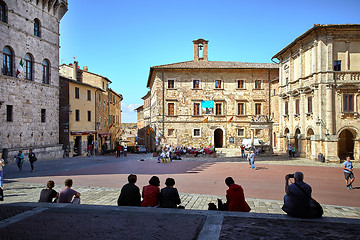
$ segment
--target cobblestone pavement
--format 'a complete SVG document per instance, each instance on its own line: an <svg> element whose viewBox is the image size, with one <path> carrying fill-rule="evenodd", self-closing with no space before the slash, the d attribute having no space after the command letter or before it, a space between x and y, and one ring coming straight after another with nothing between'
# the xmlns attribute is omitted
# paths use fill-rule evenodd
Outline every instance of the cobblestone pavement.
<svg viewBox="0 0 360 240"><path fill-rule="evenodd" d="M115 188L111 188L87 186L76 186L75 189L81 193L81 204L96 205L109 205L116 206L118 197L121 189ZM45 186L41 184L19 183L14 181L5 183L5 199L4 203L31 202L37 202L41 191ZM185 206L185 209L200 210L208 210L208 203L212 202L217 205L217 199L220 198L225 201L224 197L218 196L194 194L180 193L181 201L181 205ZM247 201L251 208L251 212L260 213L281 214L285 214L281 209L282 205L281 201L246 198ZM360 219L360 207L355 207L335 206L329 205L322 205L324 210L324 216L331 217L352 218L356 218Z"/></svg>
<svg viewBox="0 0 360 240"><path fill-rule="evenodd" d="M360 230L360 219L336 218L325 217L320 219L297 219L281 214L248 213L213 211L128 207L97 205L83 205L40 203L18 203L14 204L3 204L0 210L0 215L4 212L10 213L4 220L0 220L0 239L67 239L71 238L82 239L152 239L160 240L177 239L181 240L196 239L201 240L224 239L283 239L287 238L296 239L359 239Z"/></svg>

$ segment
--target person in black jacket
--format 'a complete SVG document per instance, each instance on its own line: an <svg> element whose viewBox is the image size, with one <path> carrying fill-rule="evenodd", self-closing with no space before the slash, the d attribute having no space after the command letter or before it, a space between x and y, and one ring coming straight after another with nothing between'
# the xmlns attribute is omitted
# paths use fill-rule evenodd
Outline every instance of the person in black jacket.
<svg viewBox="0 0 360 240"><path fill-rule="evenodd" d="M60 194L53 189L55 185L54 181L50 180L47 183L47 188L42 190L40 194L40 197L39 202L53 202L53 199L58 197L59 195Z"/></svg>
<svg viewBox="0 0 360 240"><path fill-rule="evenodd" d="M34 162L37 161L36 155L35 154L32 149L29 149L29 153L28 156L31 167L31 172L34 172Z"/></svg>
<svg viewBox="0 0 360 240"><path fill-rule="evenodd" d="M173 187L175 184L175 180L172 178L167 178L165 183L166 187L162 189L161 188L160 197L160 207L163 208L177 208L177 205L181 203L181 201L177 189Z"/></svg>
<svg viewBox="0 0 360 240"><path fill-rule="evenodd" d="M128 183L126 184L122 187L120 195L118 199L118 206L140 206L141 202L141 199L140 190L135 184L137 180L137 176L133 174L130 174L128 177Z"/></svg>

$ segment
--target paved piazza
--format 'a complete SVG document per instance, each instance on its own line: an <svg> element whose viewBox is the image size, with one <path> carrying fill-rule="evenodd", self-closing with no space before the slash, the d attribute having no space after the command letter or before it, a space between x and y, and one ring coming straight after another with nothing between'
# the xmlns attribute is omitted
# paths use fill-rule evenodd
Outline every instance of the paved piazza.
<svg viewBox="0 0 360 240"><path fill-rule="evenodd" d="M89 158L85 157L67 158L57 160L36 162L35 172L31 174L28 160L24 163L23 172L19 173L15 164L8 164L5 168L4 179L5 203L24 202L37 202L40 192L45 186L47 181L51 179L56 183L55 190L59 191L62 187L65 179L69 177L74 180L73 188L82 194L81 204L116 205L121 187L127 182L127 175L133 173L138 175L137 185L141 188L146 185L152 174L160 177L162 188L167 177L173 177L181 196L182 204L187 209L206 210L209 202L217 202L217 198L223 198L227 188L223 180L228 176L232 176L244 189L246 198L254 213L284 213L281 209L284 192L284 176L288 173L292 173L296 171L302 171L305 175L305 181L313 187L313 197L319 201L324 207L325 216L333 217L360 218L360 182L354 182L355 190L349 190L345 188L343 173L340 163L320 163L302 159L288 159L282 155L269 158L264 157L258 158L256 164L259 170L251 170L248 164L243 159L231 158L216 159L203 157L197 158L184 158L180 161L175 161L161 165L149 154L134 154L127 157L116 158L112 156L101 156ZM360 165L355 163L355 176L360 176L360 172L356 167Z"/></svg>

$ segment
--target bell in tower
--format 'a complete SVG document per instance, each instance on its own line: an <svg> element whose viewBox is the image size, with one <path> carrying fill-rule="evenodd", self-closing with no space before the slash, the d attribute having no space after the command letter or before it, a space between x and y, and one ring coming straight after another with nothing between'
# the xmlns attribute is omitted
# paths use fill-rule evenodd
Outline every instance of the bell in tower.
<svg viewBox="0 0 360 240"><path fill-rule="evenodd" d="M194 46L194 61L198 62L199 61L208 61L208 41L203 39L193 40Z"/></svg>

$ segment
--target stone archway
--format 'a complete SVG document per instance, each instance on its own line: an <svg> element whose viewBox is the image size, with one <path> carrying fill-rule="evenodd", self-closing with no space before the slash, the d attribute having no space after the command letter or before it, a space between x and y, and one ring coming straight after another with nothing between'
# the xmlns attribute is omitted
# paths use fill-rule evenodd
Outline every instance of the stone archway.
<svg viewBox="0 0 360 240"><path fill-rule="evenodd" d="M221 129L216 129L214 132L214 144L215 148L222 148L223 146L223 138L224 138L223 134L223 130Z"/></svg>
<svg viewBox="0 0 360 240"><path fill-rule="evenodd" d="M312 149L311 136L315 134L314 133L313 129L309 128L307 132L306 139L306 153L305 153L307 158L310 158L312 154Z"/></svg>
<svg viewBox="0 0 360 240"><path fill-rule="evenodd" d="M354 160L354 147L355 143L356 133L354 133L348 129L343 129L339 135L338 146L338 157L342 160L346 159L347 156L350 156L352 160L353 158Z"/></svg>

